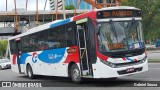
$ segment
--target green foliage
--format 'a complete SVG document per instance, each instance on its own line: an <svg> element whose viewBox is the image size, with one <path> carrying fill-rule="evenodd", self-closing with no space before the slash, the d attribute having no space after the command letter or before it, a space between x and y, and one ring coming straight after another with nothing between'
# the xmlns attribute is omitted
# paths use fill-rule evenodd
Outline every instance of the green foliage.
<svg viewBox="0 0 160 90"><path fill-rule="evenodd" d="M4 57L5 53L6 53L7 45L7 41L5 40L0 40L0 58Z"/></svg>
<svg viewBox="0 0 160 90"><path fill-rule="evenodd" d="M150 39L154 40L158 38L160 38L160 0L128 0L128 2L123 2L122 5L125 6L133 6L141 9L142 11L142 15L143 19L142 24L143 22L143 27L144 35L146 39Z"/></svg>
<svg viewBox="0 0 160 90"><path fill-rule="evenodd" d="M66 7L65 5L65 10L74 10L75 8L75 6L73 5L67 5Z"/></svg>

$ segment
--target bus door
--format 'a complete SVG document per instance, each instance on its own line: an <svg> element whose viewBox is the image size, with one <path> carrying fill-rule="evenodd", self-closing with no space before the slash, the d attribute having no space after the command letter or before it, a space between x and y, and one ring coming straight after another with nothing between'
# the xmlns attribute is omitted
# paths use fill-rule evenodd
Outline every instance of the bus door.
<svg viewBox="0 0 160 90"><path fill-rule="evenodd" d="M88 50L87 47L86 34L87 26L86 28L87 24L86 26L87 22L87 18L79 20L76 22L77 26L77 31L78 41L79 51L80 55L79 53L80 59L80 64L81 68L82 76L86 76L91 75L91 73L90 68L91 68L89 64Z"/></svg>
<svg viewBox="0 0 160 90"><path fill-rule="evenodd" d="M21 70L20 60L21 50L22 50L21 47L21 42L20 38L16 38L18 39L15 39L16 44L16 48L17 60L18 69L20 74L22 73Z"/></svg>

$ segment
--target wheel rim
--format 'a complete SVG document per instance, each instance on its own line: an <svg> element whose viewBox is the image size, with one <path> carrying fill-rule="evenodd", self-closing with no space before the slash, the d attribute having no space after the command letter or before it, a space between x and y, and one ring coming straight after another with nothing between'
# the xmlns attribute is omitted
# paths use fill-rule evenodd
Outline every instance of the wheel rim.
<svg viewBox="0 0 160 90"><path fill-rule="evenodd" d="M73 72L73 79L76 81L78 81L80 76L79 71L78 69L74 69Z"/></svg>

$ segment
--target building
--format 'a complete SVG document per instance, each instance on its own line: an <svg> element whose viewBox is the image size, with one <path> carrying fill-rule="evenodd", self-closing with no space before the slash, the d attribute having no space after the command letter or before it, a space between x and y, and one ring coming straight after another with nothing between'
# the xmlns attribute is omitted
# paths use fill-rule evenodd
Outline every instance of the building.
<svg viewBox="0 0 160 90"><path fill-rule="evenodd" d="M92 9L92 6L84 1L82 0L64 0L65 6L71 5L75 5L73 6L76 7L78 9ZM54 0L50 0L50 9L52 10L56 10L57 2L58 1L58 9L61 10L63 9L63 0Z"/></svg>
<svg viewBox="0 0 160 90"><path fill-rule="evenodd" d="M84 1L85 0L65 0L65 5L67 6L68 5L72 5L76 6L77 9L92 9L92 6ZM78 6L79 4L79 8Z"/></svg>
<svg viewBox="0 0 160 90"><path fill-rule="evenodd" d="M98 4L101 4L108 7L111 6L119 6L121 3L122 2L128 1L126 0L96 0L97 5Z"/></svg>

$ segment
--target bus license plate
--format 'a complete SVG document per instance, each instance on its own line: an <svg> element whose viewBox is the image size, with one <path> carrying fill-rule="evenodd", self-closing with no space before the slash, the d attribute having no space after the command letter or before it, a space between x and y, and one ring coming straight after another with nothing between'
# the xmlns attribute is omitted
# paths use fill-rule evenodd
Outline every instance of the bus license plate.
<svg viewBox="0 0 160 90"><path fill-rule="evenodd" d="M127 73L134 72L135 69L133 68L130 68L126 69L126 71Z"/></svg>

